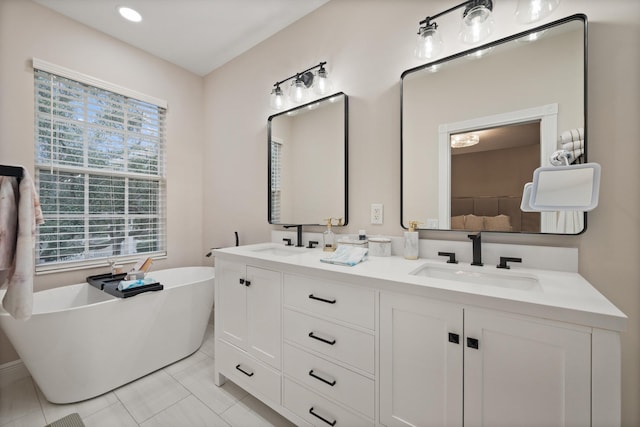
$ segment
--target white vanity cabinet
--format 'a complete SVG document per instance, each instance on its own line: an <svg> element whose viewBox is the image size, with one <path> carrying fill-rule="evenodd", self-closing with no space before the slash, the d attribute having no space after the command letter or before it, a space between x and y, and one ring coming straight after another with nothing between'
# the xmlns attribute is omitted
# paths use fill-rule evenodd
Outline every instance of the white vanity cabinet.
<svg viewBox="0 0 640 427"><path fill-rule="evenodd" d="M380 422L388 427L403 426L462 426L463 411L463 307L452 304L401 294L382 293L380 299Z"/></svg>
<svg viewBox="0 0 640 427"><path fill-rule="evenodd" d="M330 425L343 426L373 426L375 422L375 314L376 294L374 290L300 275L284 274L284 317L283 321L284 339L284 406L311 424L322 426Z"/></svg>
<svg viewBox="0 0 640 427"><path fill-rule="evenodd" d="M446 303L419 297L382 293L380 299L380 414L381 422L388 426L510 426L518 425L549 426L587 426L591 424L591 330L585 327Z"/></svg>
<svg viewBox="0 0 640 427"><path fill-rule="evenodd" d="M504 273L493 266L475 267L470 271L503 280L497 284L469 281L477 276L460 275L461 279L416 275L416 270L450 270L443 260L408 261L401 257L372 258L351 268L319 262L325 254L318 250L285 251L278 243L216 250L215 351L215 382L220 385L228 378L299 426L359 427L434 426L497 427L506 426L620 426L621 378L621 335L628 318L576 272L518 268ZM536 281L537 287L522 289L508 284L521 276ZM549 257L549 248L528 248ZM499 252L514 253L507 245ZM467 271L461 264L454 271Z"/></svg>
<svg viewBox="0 0 640 427"><path fill-rule="evenodd" d="M504 426L527 425L542 427L567 426L591 426L591 329L582 326L478 309L465 309L464 390L464 426ZM477 349L469 344L468 340L477 340Z"/></svg>
<svg viewBox="0 0 640 427"><path fill-rule="evenodd" d="M282 321L281 297L282 291L282 273L241 263L222 260L218 260L216 268L216 300L215 304L216 356L217 382L222 383L219 373L251 391L256 390L263 396L274 402L281 402L281 387L282 339L281 335Z"/></svg>

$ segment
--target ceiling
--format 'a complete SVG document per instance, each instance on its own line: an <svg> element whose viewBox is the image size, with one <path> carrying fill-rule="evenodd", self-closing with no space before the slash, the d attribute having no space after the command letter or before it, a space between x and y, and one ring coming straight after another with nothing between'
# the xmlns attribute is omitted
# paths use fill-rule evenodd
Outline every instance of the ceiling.
<svg viewBox="0 0 640 427"><path fill-rule="evenodd" d="M330 0L32 0L37 3L60 13L70 18L202 76L229 61L324 4ZM140 23L132 23L121 18L117 11L118 6L132 7L144 17Z"/></svg>
<svg viewBox="0 0 640 427"><path fill-rule="evenodd" d="M523 146L540 144L540 120L532 122L501 126L493 128L474 131L461 133L462 134L477 134L480 138L480 143L473 146L462 148L452 149L452 155L465 154L476 152L521 147Z"/></svg>

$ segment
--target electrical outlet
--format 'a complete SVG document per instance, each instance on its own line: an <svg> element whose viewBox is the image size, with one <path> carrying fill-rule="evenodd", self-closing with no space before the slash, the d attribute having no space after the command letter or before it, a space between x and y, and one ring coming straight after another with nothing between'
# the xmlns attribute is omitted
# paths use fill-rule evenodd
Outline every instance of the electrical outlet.
<svg viewBox="0 0 640 427"><path fill-rule="evenodd" d="M383 224L383 204L371 204L371 224Z"/></svg>
<svg viewBox="0 0 640 427"><path fill-rule="evenodd" d="M427 219L427 228L430 229L438 229L438 223L439 223L438 219Z"/></svg>

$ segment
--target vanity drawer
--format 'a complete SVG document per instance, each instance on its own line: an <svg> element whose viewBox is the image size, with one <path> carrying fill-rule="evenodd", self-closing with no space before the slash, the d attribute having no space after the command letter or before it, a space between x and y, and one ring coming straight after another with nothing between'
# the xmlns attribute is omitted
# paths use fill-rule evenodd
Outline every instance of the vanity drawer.
<svg viewBox="0 0 640 427"><path fill-rule="evenodd" d="M285 378L284 383L284 406L308 422L315 426L324 427L330 426L341 427L350 427L373 426L373 422L360 417L351 412L305 388L290 380Z"/></svg>
<svg viewBox="0 0 640 427"><path fill-rule="evenodd" d="M284 274L284 300L286 305L297 307L303 311L317 314L357 325L371 330L375 329L375 292L370 289L359 288L344 284L301 276Z"/></svg>
<svg viewBox="0 0 640 427"><path fill-rule="evenodd" d="M284 333L285 339L363 370L372 374L374 373L374 349L375 343L373 335L300 313L289 309L284 309Z"/></svg>
<svg viewBox="0 0 640 427"><path fill-rule="evenodd" d="M275 371L253 358L243 351L221 340L216 340L216 363L220 372L226 377L249 391L255 391L271 401L275 403L280 404L281 375Z"/></svg>
<svg viewBox="0 0 640 427"><path fill-rule="evenodd" d="M374 381L368 378L285 343L284 350L284 373L313 390L342 403L373 419L374 415Z"/></svg>

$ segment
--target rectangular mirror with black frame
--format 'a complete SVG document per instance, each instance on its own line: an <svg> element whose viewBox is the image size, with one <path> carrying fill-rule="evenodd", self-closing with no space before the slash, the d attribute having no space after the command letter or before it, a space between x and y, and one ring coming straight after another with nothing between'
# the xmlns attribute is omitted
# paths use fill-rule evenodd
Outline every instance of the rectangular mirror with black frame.
<svg viewBox="0 0 640 427"><path fill-rule="evenodd" d="M586 16L578 14L403 72L401 79L401 225L406 228L410 220L419 221L421 229L568 234L578 234L584 231L586 224L584 212L569 216L560 212L525 212L520 209L524 185L532 180L533 171L540 166L550 166L549 157L567 141L561 139L566 135L580 135L578 154L574 160L578 163L586 162L586 58L587 23ZM566 217L572 218L570 225L566 223Z"/></svg>
<svg viewBox="0 0 640 427"><path fill-rule="evenodd" d="M268 117L268 220L269 224L288 225L324 225L326 218L342 219L342 226L348 223L348 96L341 92Z"/></svg>

